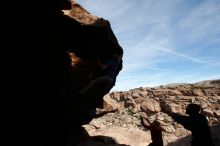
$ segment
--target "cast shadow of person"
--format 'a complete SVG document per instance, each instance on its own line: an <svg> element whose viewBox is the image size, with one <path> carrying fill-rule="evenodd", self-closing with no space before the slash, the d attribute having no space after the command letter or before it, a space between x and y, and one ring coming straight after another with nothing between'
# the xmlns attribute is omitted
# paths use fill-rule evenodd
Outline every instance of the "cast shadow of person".
<svg viewBox="0 0 220 146"><path fill-rule="evenodd" d="M112 137L104 136L95 136L91 137L91 139L87 141L85 141L82 143L77 146L129 146L131 145L121 144L117 143Z"/></svg>
<svg viewBox="0 0 220 146"><path fill-rule="evenodd" d="M200 113L201 109L200 105L196 104L189 104L186 109L186 113L188 116L178 114L171 111L163 111L172 117L176 122L180 124L186 129L190 131L191 131L192 135L191 146L214 146L212 135L209 127L207 117L204 115Z"/></svg>
<svg viewBox="0 0 220 146"><path fill-rule="evenodd" d="M143 127L149 130L150 130L152 142L147 146L164 146L163 141L162 132L162 128L160 127L160 123L156 120L155 120L151 123L147 118L146 120L148 123L148 125L145 124L143 117L139 117L141 118L141 123Z"/></svg>
<svg viewBox="0 0 220 146"><path fill-rule="evenodd" d="M83 128L82 127L83 131L82 129L83 132L80 140L77 145L78 146L129 146L131 145L121 144L120 144L112 137L102 135L90 136L87 131Z"/></svg>
<svg viewBox="0 0 220 146"><path fill-rule="evenodd" d="M192 136L193 135L188 135L185 137L181 137L183 138L177 139L178 140L172 142L167 145L169 146L183 146L190 145L191 140ZM220 145L220 125L214 125L216 126L212 126L210 127L213 137L214 144L217 146Z"/></svg>

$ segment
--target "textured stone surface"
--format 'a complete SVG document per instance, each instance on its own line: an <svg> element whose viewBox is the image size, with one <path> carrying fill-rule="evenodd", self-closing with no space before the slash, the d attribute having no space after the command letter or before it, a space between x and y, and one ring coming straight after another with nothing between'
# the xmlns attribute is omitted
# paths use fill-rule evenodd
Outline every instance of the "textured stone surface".
<svg viewBox="0 0 220 146"><path fill-rule="evenodd" d="M208 117L211 128L216 145L220 145L220 127L217 125L220 125L220 109L219 96L216 90L220 90L220 82L216 81L206 81L195 84L188 84L163 86L152 88L138 88L123 92L120 92L121 95L126 96L130 96L134 94L134 92L136 96L141 96L134 99L133 97L124 98L130 106L125 106L121 109L116 112L107 114L97 119L93 119L91 123L86 126L87 131L92 135L105 134L103 135L114 137L118 142L132 146L146 146L150 141L150 136L149 132L141 126L139 118L141 115L147 118L151 121L158 120L163 130L163 139L165 145L174 146L184 146L189 144L191 137L190 132L185 129L179 124L173 121L171 117L161 111L160 109L165 109L184 114L187 104L192 103L196 103L201 105L203 113ZM201 92L208 88L208 93ZM110 93L111 95L117 95L117 93ZM131 128L133 132L127 133ZM111 96L111 98L115 99L115 97ZM120 129L122 133L119 134ZM147 114L150 112L152 114Z"/></svg>

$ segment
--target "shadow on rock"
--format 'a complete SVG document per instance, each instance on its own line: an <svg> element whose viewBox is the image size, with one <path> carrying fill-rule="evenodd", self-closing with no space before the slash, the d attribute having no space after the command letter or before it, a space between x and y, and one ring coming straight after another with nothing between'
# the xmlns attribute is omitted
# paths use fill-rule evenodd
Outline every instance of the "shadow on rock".
<svg viewBox="0 0 220 146"><path fill-rule="evenodd" d="M220 144L220 125L218 125L210 127L212 133L213 139L215 146L219 146ZM170 146L183 146L190 145L191 137L191 135L184 137L176 141L169 144L167 145Z"/></svg>
<svg viewBox="0 0 220 146"><path fill-rule="evenodd" d="M128 146L130 145L122 144L118 144L112 137L104 136L93 136L91 137L87 140L86 140L78 145L79 146Z"/></svg>

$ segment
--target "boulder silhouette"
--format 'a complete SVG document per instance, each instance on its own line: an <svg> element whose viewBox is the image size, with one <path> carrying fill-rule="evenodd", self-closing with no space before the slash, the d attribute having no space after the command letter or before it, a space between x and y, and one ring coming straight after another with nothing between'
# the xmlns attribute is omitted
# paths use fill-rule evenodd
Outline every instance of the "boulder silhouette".
<svg viewBox="0 0 220 146"><path fill-rule="evenodd" d="M7 85L5 84L3 95L5 95L3 101L4 105L3 124L5 130L3 132L6 136L7 145L28 145L35 146L43 145L47 146L52 145L67 145L70 141L74 146L82 136L84 131L81 126L89 122L95 115L95 107L102 107L102 97L114 86L117 75L122 68L122 60L118 68L113 82L107 89L103 87L106 86L105 82L97 82L84 94L77 92L87 86L90 82L99 77L105 75L105 71L99 67L95 59L100 55L108 57L116 53L122 55L123 53L122 48L120 47L108 21L97 17L96 24L86 24L70 15L65 15L63 11L70 8L71 4L66 0L56 0L36 1L32 1L8 2L6 9L14 11L8 11L5 15L7 19L5 29L7 33L4 38L6 46L4 47L7 53L7 61L4 62L7 68L2 69L6 72L4 77L7 79ZM80 6L73 3L71 12L77 7L79 11L86 11ZM88 20L91 15L86 16L87 16ZM84 13L80 13L83 17Z"/></svg>
<svg viewBox="0 0 220 146"><path fill-rule="evenodd" d="M68 80L69 84L68 85L70 89L70 94L69 98L73 100L72 102L77 105L75 107L79 108L81 112L82 111L89 112L97 107L102 108L103 100L103 96L108 93L115 84L116 78L118 74L122 68L122 61L121 59L115 75L114 80L110 87L105 88L107 82L103 81L97 81L88 91L88 93L78 94L77 91L78 91L86 86L92 81L106 74L105 70L102 69L97 62L96 59L97 56L111 57L111 55L116 54L123 55L123 51L118 42L111 28L109 21L102 19L104 18L99 18L92 15L86 10L78 4L74 3L72 5L72 9L65 13L75 20L76 20L80 23L82 27L82 31L76 40L77 40L77 47L79 47L79 50L75 51L77 49L69 50L68 54L71 60L70 75ZM76 113L78 118L84 114ZM79 124L85 124L92 119L81 123ZM72 98L75 96L80 98ZM78 105L83 106L83 108L78 106ZM89 116L82 116L84 118ZM78 104L77 102L83 102ZM79 110L73 110L78 112Z"/></svg>

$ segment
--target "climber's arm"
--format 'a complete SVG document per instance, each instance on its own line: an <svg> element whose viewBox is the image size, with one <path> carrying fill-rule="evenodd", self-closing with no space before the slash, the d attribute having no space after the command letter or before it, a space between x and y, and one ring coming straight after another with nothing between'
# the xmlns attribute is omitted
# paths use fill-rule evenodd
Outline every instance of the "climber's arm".
<svg viewBox="0 0 220 146"><path fill-rule="evenodd" d="M169 115L178 123L182 125L182 126L188 130L191 130L192 128L192 124L191 120L189 116L184 116L177 113L170 113Z"/></svg>
<svg viewBox="0 0 220 146"><path fill-rule="evenodd" d="M150 127L151 124L147 118L147 121L150 125L146 125L144 122L143 117L140 117L142 126L145 128L150 130L151 129L151 125Z"/></svg>

